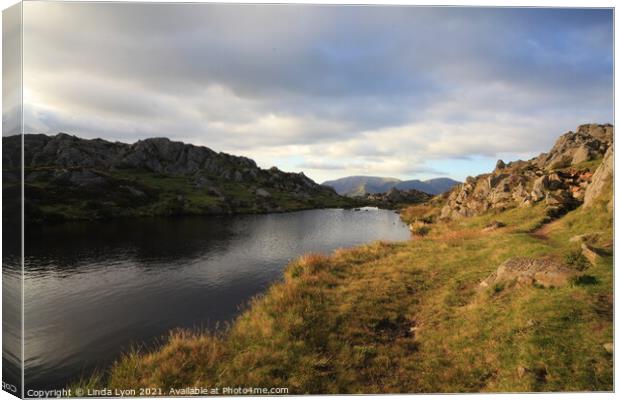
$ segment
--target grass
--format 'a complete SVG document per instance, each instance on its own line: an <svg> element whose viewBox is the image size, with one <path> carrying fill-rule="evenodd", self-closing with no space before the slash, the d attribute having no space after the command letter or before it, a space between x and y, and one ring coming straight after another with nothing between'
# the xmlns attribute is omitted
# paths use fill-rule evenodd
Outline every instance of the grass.
<svg viewBox="0 0 620 400"><path fill-rule="evenodd" d="M293 261L286 269L282 281L269 288L266 293L253 299L244 312L228 328L215 332L173 332L161 348L151 352L134 351L121 358L109 372L79 384L124 389L143 387L175 388L189 386L288 387L291 394L318 393L420 393L546 391L609 391L613 389L613 357L602 346L612 341L613 292L612 215L606 207L609 198L601 198L591 209L576 209L551 224L544 239L531 234L549 219L543 206L517 209L434 225L425 235L404 243L379 242L350 249L339 250L330 255L310 254ZM481 290L478 284L509 257L550 255L581 262L569 237L596 232L595 245L604 250L601 260L567 286L557 288L521 287L506 283ZM410 218L429 217L434 211L424 204L405 211ZM492 220L504 222L507 227L486 233L483 228Z"/></svg>
<svg viewBox="0 0 620 400"><path fill-rule="evenodd" d="M569 166L556 169L558 171L571 171L569 170L576 171L574 170L581 171L588 171L593 172L599 167L602 162L603 157L588 161L584 161L580 163Z"/></svg>
<svg viewBox="0 0 620 400"><path fill-rule="evenodd" d="M42 175L37 179L29 181L25 186L28 223L42 223L72 220L94 220L121 217L138 217L184 215L209 215L257 213L336 207L349 207L356 204L354 200L316 190L312 193L301 196L293 194L284 187L274 186L265 176L258 176L252 183L227 180L214 176L206 177L211 182L203 188L196 187L194 177L168 175L132 169L121 169L112 171L94 171L105 179L103 184L81 187L52 180L46 175ZM256 195L256 188L266 187L272 196L265 198ZM54 172L53 168L42 168L30 172Z"/></svg>

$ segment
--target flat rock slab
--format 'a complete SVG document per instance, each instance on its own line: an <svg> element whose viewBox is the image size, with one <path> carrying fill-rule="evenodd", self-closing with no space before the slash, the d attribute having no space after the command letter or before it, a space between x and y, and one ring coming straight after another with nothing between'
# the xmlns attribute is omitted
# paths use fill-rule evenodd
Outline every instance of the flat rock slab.
<svg viewBox="0 0 620 400"><path fill-rule="evenodd" d="M507 260L499 266L497 270L480 283L481 288L491 287L496 284L507 283L515 281L520 285L540 285L544 287L557 287L565 285L575 276L579 274L579 272L567 266L558 259L549 257L539 258L515 257Z"/></svg>
<svg viewBox="0 0 620 400"><path fill-rule="evenodd" d="M596 264L600 259L601 258L597 251L592 247L586 243L582 243L581 246L582 254L592 265L596 265Z"/></svg>

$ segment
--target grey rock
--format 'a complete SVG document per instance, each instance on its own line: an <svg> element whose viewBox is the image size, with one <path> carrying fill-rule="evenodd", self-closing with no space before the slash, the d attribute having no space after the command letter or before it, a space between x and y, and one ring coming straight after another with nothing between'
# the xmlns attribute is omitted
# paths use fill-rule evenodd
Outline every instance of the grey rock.
<svg viewBox="0 0 620 400"><path fill-rule="evenodd" d="M211 185L211 183L209 179L204 176L200 175L194 179L194 187L197 189L203 189L209 185Z"/></svg>
<svg viewBox="0 0 620 400"><path fill-rule="evenodd" d="M589 161L592 157L589 150L588 146L584 144L583 144L576 149L573 154L572 163L573 165L578 164L582 162Z"/></svg>
<svg viewBox="0 0 620 400"><path fill-rule="evenodd" d="M133 187L129 186L121 186L121 188L126 190L131 194L136 197L146 197L146 194L142 191Z"/></svg>
<svg viewBox="0 0 620 400"><path fill-rule="evenodd" d="M532 200L535 201L539 201L545 198L545 191L547 188L548 179L546 175L545 175L536 179L533 183L533 188L531 194Z"/></svg>
<svg viewBox="0 0 620 400"><path fill-rule="evenodd" d="M594 200L601 195L606 184L613 180L613 168L614 166L613 161L614 157L613 152L613 147L610 147L605 154L602 164L597 169L592 177L591 183L587 188L584 195L583 208L589 208L594 204Z"/></svg>
<svg viewBox="0 0 620 400"><path fill-rule="evenodd" d="M515 282L519 285L527 286L536 284L545 287L558 287L563 286L569 283L570 279L579 273L555 259L550 257L540 258L515 257L507 260L498 267L496 271L480 283L480 287L483 289L491 287L496 284Z"/></svg>
<svg viewBox="0 0 620 400"><path fill-rule="evenodd" d="M582 255L593 265L596 265L600 259L600 256L595 249L586 243L585 242L581 244Z"/></svg>
<svg viewBox="0 0 620 400"><path fill-rule="evenodd" d="M80 170L78 171L72 171L68 173L69 174L64 176L72 183L78 186L95 186L104 184L106 180L105 178L91 171L85 170Z"/></svg>
<svg viewBox="0 0 620 400"><path fill-rule="evenodd" d="M258 188L256 191L256 194L259 196L267 198L267 197L271 197L271 194L266 190L262 188Z"/></svg>
<svg viewBox="0 0 620 400"><path fill-rule="evenodd" d="M486 225L483 229L484 233L485 232L493 231L506 226L503 222L497 221L492 221L492 222Z"/></svg>

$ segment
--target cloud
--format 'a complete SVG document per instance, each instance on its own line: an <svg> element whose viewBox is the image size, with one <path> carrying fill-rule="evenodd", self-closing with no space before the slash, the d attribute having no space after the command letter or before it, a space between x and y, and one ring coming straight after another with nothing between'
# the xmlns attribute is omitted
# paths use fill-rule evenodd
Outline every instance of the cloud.
<svg viewBox="0 0 620 400"><path fill-rule="evenodd" d="M21 76L22 67L20 62L21 34L20 25L21 19L20 6L13 6L2 12L2 38L3 42L2 51L3 69L2 84L2 96L3 102L2 119L3 135L13 135L21 133L22 116L21 95L22 74Z"/></svg>
<svg viewBox="0 0 620 400"><path fill-rule="evenodd" d="M296 165L302 169L319 170L336 170L340 171L343 170L350 169L350 165L335 163L326 162L325 160L315 160L311 161L305 161Z"/></svg>
<svg viewBox="0 0 620 400"><path fill-rule="evenodd" d="M86 137L100 137L131 142L150 136L164 136L254 158L264 166L277 165L285 169L306 168L317 181L354 173L376 175L380 173L407 178L446 172L456 177L468 171L444 171L432 167L433 160L456 160L533 155L547 149L558 135L584 122L609 122L612 118L612 11L608 9L463 8L343 6L28 2L24 7L24 36L25 122L29 130L48 133L63 131Z"/></svg>

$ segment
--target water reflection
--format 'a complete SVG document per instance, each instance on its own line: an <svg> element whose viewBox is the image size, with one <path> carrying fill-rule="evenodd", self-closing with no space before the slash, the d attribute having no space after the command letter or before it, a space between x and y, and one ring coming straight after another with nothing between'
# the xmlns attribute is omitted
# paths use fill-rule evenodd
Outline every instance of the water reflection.
<svg viewBox="0 0 620 400"><path fill-rule="evenodd" d="M292 259L307 252L325 252L375 240L406 240L409 232L396 213L385 211L313 210L294 213L229 217L133 220L91 224L66 224L27 231L25 298L26 383L29 388L63 387L70 380L97 367L105 367L133 343L149 342L175 327L212 327L216 321L228 321L238 314L240 306L280 277L284 266Z"/></svg>

